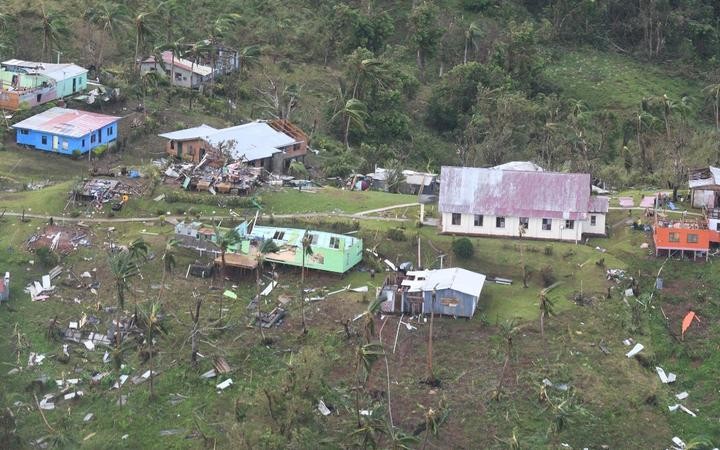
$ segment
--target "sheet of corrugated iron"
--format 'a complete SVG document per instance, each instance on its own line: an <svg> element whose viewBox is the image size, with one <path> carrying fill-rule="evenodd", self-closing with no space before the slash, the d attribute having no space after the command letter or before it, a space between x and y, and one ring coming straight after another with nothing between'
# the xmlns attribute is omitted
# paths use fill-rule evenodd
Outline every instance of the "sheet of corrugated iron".
<svg viewBox="0 0 720 450"><path fill-rule="evenodd" d="M54 107L44 112L31 117L16 124L12 127L32 130L71 137L81 137L119 120L120 117L111 116L83 111Z"/></svg>
<svg viewBox="0 0 720 450"><path fill-rule="evenodd" d="M441 172L441 184L439 206L441 212L448 212L516 217L529 217L560 218L577 220L586 218L590 201L591 181L589 174L571 174L547 172L507 171L491 169L443 166Z"/></svg>

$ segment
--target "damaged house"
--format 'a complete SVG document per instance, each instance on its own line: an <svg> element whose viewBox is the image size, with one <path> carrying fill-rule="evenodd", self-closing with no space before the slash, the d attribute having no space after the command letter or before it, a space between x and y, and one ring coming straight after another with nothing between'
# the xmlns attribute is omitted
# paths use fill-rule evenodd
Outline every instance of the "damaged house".
<svg viewBox="0 0 720 450"><path fill-rule="evenodd" d="M709 167L690 171L689 176L689 186L691 194L691 202L693 207L698 208L704 208L711 209L720 207L720 168L709 166Z"/></svg>
<svg viewBox="0 0 720 450"><path fill-rule="evenodd" d="M398 272L394 275L387 278L379 293L379 297L382 301L381 306L382 311L387 313L428 314L432 312L442 315L472 318L477 308L481 292L485 282L485 275L459 268L447 268L447 269Z"/></svg>
<svg viewBox="0 0 720 450"><path fill-rule="evenodd" d="M240 66L240 60L238 52L230 47L218 46L207 54L194 61L178 57L171 51L163 51L160 56L162 61L157 61L153 55L140 62L141 73L156 72L163 74L170 80L173 85L194 89L198 89L219 76L239 70ZM210 44L209 40L205 42L206 46Z"/></svg>
<svg viewBox="0 0 720 450"><path fill-rule="evenodd" d="M579 241L585 235L606 235L605 222L609 201L608 197L591 196L591 175L532 171L505 170L443 166L441 172L439 210L441 214L440 232L445 233L485 236L524 237L528 238Z"/></svg>
<svg viewBox="0 0 720 450"><path fill-rule="evenodd" d="M224 162L228 158L246 163L251 166L262 168L270 172L281 173L287 171L291 162L295 160L303 161L307 151L308 138L302 130L286 120L275 120L268 122L259 121L222 129L217 129L204 124L196 127L160 134L160 137L167 139L166 153L175 158L199 164L207 156L211 160Z"/></svg>
<svg viewBox="0 0 720 450"><path fill-rule="evenodd" d="M16 111L22 108L29 108L84 91L87 87L87 70L74 64L53 64L12 59L0 63L0 109Z"/></svg>

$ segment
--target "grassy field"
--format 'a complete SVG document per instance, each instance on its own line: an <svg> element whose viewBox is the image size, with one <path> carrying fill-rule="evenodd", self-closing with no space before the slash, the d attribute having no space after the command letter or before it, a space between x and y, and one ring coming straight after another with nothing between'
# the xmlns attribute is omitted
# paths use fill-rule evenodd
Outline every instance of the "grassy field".
<svg viewBox="0 0 720 450"><path fill-rule="evenodd" d="M576 50L563 49L557 52L557 60L545 67L545 75L560 87L564 96L583 101L592 109L605 109L623 111L631 111L637 109L642 99L646 97L666 95L672 99L678 100L683 96L688 96L698 103L704 98L702 91L703 86L687 78L670 73L668 68L639 63L620 54L604 53L588 49Z"/></svg>

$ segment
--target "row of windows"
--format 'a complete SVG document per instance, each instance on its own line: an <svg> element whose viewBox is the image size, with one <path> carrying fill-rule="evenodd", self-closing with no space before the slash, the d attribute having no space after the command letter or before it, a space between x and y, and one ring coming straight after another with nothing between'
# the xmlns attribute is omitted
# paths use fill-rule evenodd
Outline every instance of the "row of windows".
<svg viewBox="0 0 720 450"><path fill-rule="evenodd" d="M452 213L451 220L452 225L457 226L462 225L462 214L458 213ZM542 220L542 230L547 231L552 231L552 219L544 218ZM475 227L484 227L484 215L474 215L474 221L473 223ZM506 219L502 216L496 216L495 225L496 228L505 228ZM527 230L529 226L529 217L520 217L519 220L520 227ZM574 229L574 220L565 220L565 229ZM592 215L590 221L592 226L596 226L596 216Z"/></svg>
<svg viewBox="0 0 720 450"><path fill-rule="evenodd" d="M670 234L669 232L669 241L672 242L676 243L680 242L680 233L675 232L671 232ZM687 237L687 243L697 243L699 242L699 238L698 234L688 234Z"/></svg>
<svg viewBox="0 0 720 450"><path fill-rule="evenodd" d="M41 141L43 145L47 145L48 141L48 135L41 135ZM91 143L97 142L97 137L96 133L91 133ZM106 128L106 136L111 136L113 133L113 128ZM63 148L68 149L68 141L62 141ZM81 146L85 148L85 139L82 139ZM21 134L28 134L26 130L21 130Z"/></svg>

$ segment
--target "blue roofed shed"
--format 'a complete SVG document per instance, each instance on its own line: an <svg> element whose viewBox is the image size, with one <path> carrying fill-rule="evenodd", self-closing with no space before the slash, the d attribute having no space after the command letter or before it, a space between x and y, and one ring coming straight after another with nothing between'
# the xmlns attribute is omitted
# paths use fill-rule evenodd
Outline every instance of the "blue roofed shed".
<svg viewBox="0 0 720 450"><path fill-rule="evenodd" d="M432 310L436 314L469 318L474 315L485 280L485 275L473 272L460 268L449 268L436 270L412 271L407 272L406 277L401 281L400 288L402 304L402 312L430 314ZM398 312L394 307L390 309L384 308L387 312ZM433 303L433 291L437 295ZM389 299L392 305L395 300Z"/></svg>

